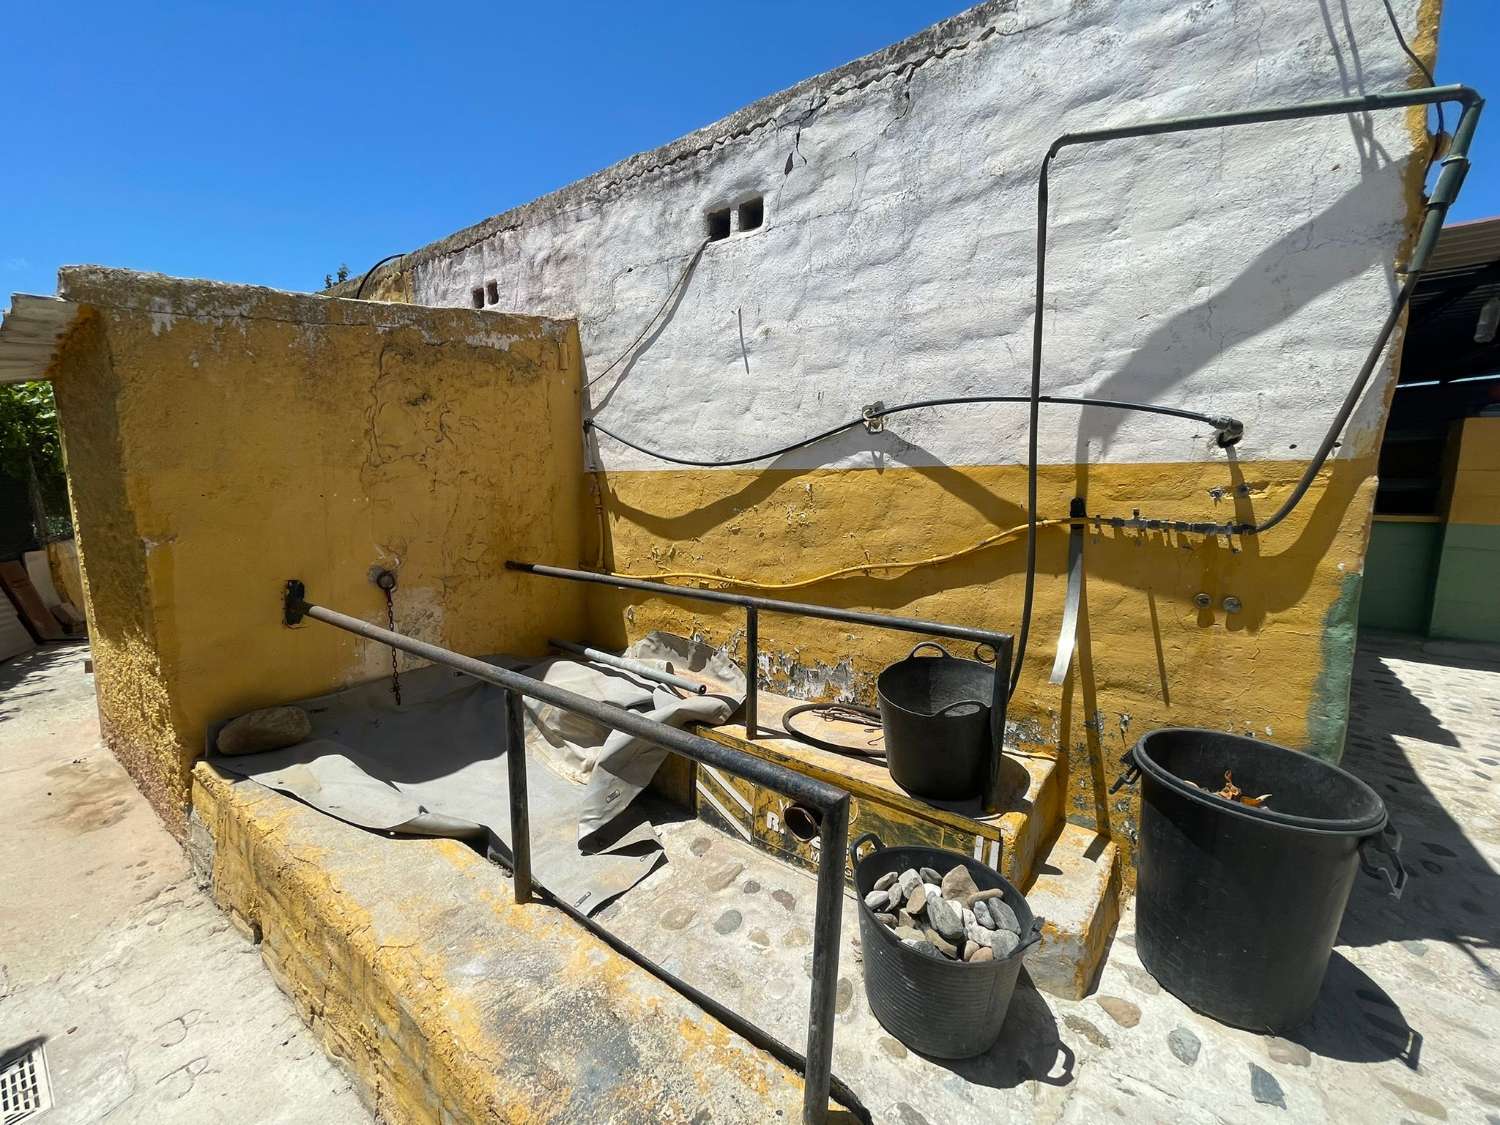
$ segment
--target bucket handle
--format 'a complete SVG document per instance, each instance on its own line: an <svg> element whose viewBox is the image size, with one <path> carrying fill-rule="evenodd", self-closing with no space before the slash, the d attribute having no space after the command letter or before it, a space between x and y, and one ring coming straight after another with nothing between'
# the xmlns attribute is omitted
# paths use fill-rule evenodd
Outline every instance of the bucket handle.
<svg viewBox="0 0 1500 1125"><path fill-rule="evenodd" d="M944 646L937 642L933 641L923 641L915 645L908 654L907 660L915 657L918 652L924 648L935 648L945 658L951 658L951 655Z"/></svg>
<svg viewBox="0 0 1500 1125"><path fill-rule="evenodd" d="M1135 747L1133 746L1120 757L1121 764L1125 766L1125 770L1110 787L1109 793L1113 794L1125 786L1133 785L1138 779L1141 773L1140 767L1135 757Z"/></svg>
<svg viewBox="0 0 1500 1125"><path fill-rule="evenodd" d="M1399 855L1402 844L1402 835L1388 822L1379 833L1359 840L1358 850L1360 866L1367 875L1385 878L1391 898L1398 900L1402 897L1408 875ZM1369 854L1369 850L1378 851L1389 859L1391 867L1375 863Z"/></svg>
<svg viewBox="0 0 1500 1125"><path fill-rule="evenodd" d="M1010 956L1020 956L1030 947L1041 940L1043 926L1045 921L1043 916L1034 916L1031 930L1021 941Z"/></svg>
<svg viewBox="0 0 1500 1125"><path fill-rule="evenodd" d="M857 838L849 847L850 864L857 865L860 860L858 853L861 846L867 843L873 844L873 851L883 850L885 846L878 836L872 832L866 832Z"/></svg>

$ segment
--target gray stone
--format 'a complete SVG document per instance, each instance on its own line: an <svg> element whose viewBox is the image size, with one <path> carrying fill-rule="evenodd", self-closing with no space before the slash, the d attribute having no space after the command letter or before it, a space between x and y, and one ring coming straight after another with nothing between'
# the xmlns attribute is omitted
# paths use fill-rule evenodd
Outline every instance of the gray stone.
<svg viewBox="0 0 1500 1125"><path fill-rule="evenodd" d="M759 892L761 888L760 883L753 879L748 879L742 886L742 890L747 894L755 894Z"/></svg>
<svg viewBox="0 0 1500 1125"><path fill-rule="evenodd" d="M687 926L694 916L694 909L684 906L676 906L669 909L662 914L659 921L662 927L669 930L682 930Z"/></svg>
<svg viewBox="0 0 1500 1125"><path fill-rule="evenodd" d="M876 879L872 889L877 890L886 890L896 883L899 877L898 873L894 872L889 872Z"/></svg>
<svg viewBox="0 0 1500 1125"><path fill-rule="evenodd" d="M944 898L955 899L961 903L966 901L970 895L976 894L979 890L966 866L958 864L943 877L941 884L941 893Z"/></svg>
<svg viewBox="0 0 1500 1125"><path fill-rule="evenodd" d="M718 933L726 935L739 929L743 920L742 915L739 911L730 909L724 912L714 923L714 928Z"/></svg>
<svg viewBox="0 0 1500 1125"><path fill-rule="evenodd" d="M941 874L934 869L927 867L920 867L919 873L924 883L930 883L936 885L941 883Z"/></svg>
<svg viewBox="0 0 1500 1125"><path fill-rule="evenodd" d="M1195 1033L1188 1029L1178 1027L1168 1034L1168 1046L1174 1056L1185 1066L1193 1066L1198 1057L1201 1049L1201 1041Z"/></svg>
<svg viewBox="0 0 1500 1125"><path fill-rule="evenodd" d="M894 914L879 912L875 912L874 917L880 922L888 927L893 928L897 925L897 918Z"/></svg>
<svg viewBox="0 0 1500 1125"><path fill-rule="evenodd" d="M839 977L836 984L836 999L835 1010L836 1014L843 1014L851 1005L854 994L853 984L848 978Z"/></svg>
<svg viewBox="0 0 1500 1125"><path fill-rule="evenodd" d="M921 878L915 869L907 869L901 873L898 882L903 900L909 897L914 890L921 884Z"/></svg>
<svg viewBox="0 0 1500 1125"><path fill-rule="evenodd" d="M945 959L942 953L934 946L919 935L916 939L903 939L903 945L931 958L941 960Z"/></svg>
<svg viewBox="0 0 1500 1125"><path fill-rule="evenodd" d="M952 944L942 938L931 926L921 928L923 936L948 958L957 960L959 956L958 949Z"/></svg>
<svg viewBox="0 0 1500 1125"><path fill-rule="evenodd" d="M1249 1063L1252 1097L1261 1104L1272 1105L1282 1109L1287 1109L1283 1091L1277 1080L1267 1071L1253 1063Z"/></svg>
<svg viewBox="0 0 1500 1125"><path fill-rule="evenodd" d="M921 942L925 941L921 931L915 927L907 926L898 926L894 931L895 935L905 943L909 944L912 942Z"/></svg>
<svg viewBox="0 0 1500 1125"><path fill-rule="evenodd" d="M972 911L977 922L980 926L989 929L997 929L998 927L992 918L984 900L977 900L972 905Z"/></svg>
<svg viewBox="0 0 1500 1125"><path fill-rule="evenodd" d="M950 942L958 941L966 936L964 922L959 908L944 898L940 897L926 902L926 913L928 921L937 932Z"/></svg>
<svg viewBox="0 0 1500 1125"><path fill-rule="evenodd" d="M775 902L786 910L791 911L795 909L797 902L796 897L790 892L783 889L779 889L772 892L771 897Z"/></svg>
<svg viewBox="0 0 1500 1125"><path fill-rule="evenodd" d="M1021 930L1019 921L1013 909L1006 903L998 899L992 899L985 903L987 909L992 920L995 924L995 928L1019 935Z"/></svg>
<svg viewBox="0 0 1500 1125"><path fill-rule="evenodd" d="M864 904L874 912L886 912L891 905L890 898L887 890L873 890L864 896Z"/></svg>
<svg viewBox="0 0 1500 1125"><path fill-rule="evenodd" d="M252 711L231 721L222 728L215 742L219 753L226 755L250 754L286 748L307 740L313 734L309 716L301 707L281 706Z"/></svg>
<svg viewBox="0 0 1500 1125"><path fill-rule="evenodd" d="M897 912L898 925L914 928L918 928L918 924L916 919L907 909L902 909Z"/></svg>

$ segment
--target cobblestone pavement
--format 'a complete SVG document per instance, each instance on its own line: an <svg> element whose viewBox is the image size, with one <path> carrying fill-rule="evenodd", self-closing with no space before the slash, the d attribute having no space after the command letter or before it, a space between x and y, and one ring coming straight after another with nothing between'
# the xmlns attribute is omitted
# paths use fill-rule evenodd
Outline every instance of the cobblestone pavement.
<svg viewBox="0 0 1500 1125"><path fill-rule="evenodd" d="M100 744L92 678L83 671L85 648L48 646L0 665L0 1051L41 1038L56 1105L35 1119L41 1125L80 1123L329 1125L367 1125L370 1120L342 1072L328 1059L262 964L258 948L238 935L191 877L186 858L119 764Z"/></svg>
<svg viewBox="0 0 1500 1125"><path fill-rule="evenodd" d="M1061 1100L1062 1120L1084 1122L1119 1114L1132 1121L1481 1122L1500 1125L1500 875L1500 651L1366 634L1357 653L1349 735L1342 764L1377 790L1404 839L1403 856L1411 878L1402 901L1392 901L1377 880L1358 876L1318 1005L1309 1023L1284 1039L1228 1029L1196 1014L1165 993L1141 967L1133 948L1134 911L1128 910L1095 994L1077 1005L1053 1000L1062 1040L1076 1052L1076 1084Z"/></svg>

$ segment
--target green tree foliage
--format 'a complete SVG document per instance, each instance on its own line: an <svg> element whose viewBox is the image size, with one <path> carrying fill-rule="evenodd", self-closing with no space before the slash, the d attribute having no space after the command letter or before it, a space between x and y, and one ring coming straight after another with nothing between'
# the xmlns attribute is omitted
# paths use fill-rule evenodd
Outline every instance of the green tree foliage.
<svg viewBox="0 0 1500 1125"><path fill-rule="evenodd" d="M68 525L65 476L55 403L50 382L33 381L0 386L0 473L26 483L39 538L48 538L66 533Z"/></svg>

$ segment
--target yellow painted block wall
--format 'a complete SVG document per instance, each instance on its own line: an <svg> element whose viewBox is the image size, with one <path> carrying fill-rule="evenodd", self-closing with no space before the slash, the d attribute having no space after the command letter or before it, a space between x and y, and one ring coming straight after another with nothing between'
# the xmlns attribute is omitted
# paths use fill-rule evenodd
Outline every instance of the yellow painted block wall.
<svg viewBox="0 0 1500 1125"><path fill-rule="evenodd" d="M1449 523L1488 525L1500 524L1500 417L1471 417L1462 421L1453 473L1447 519Z"/></svg>
<svg viewBox="0 0 1500 1125"><path fill-rule="evenodd" d="M400 630L466 653L540 652L549 633L578 634L585 616L581 591L527 581L503 569L508 557L576 557L580 549L579 348L573 323L483 312L346 301L88 268L64 271L62 294L85 307L53 373L68 463L94 650L102 723L108 741L170 826L182 829L191 762L202 753L205 726L216 719L389 674L390 650L312 622L291 630L279 624L283 581L304 579L311 600L384 624L384 598L369 578L373 567L397 569L396 618Z"/></svg>

